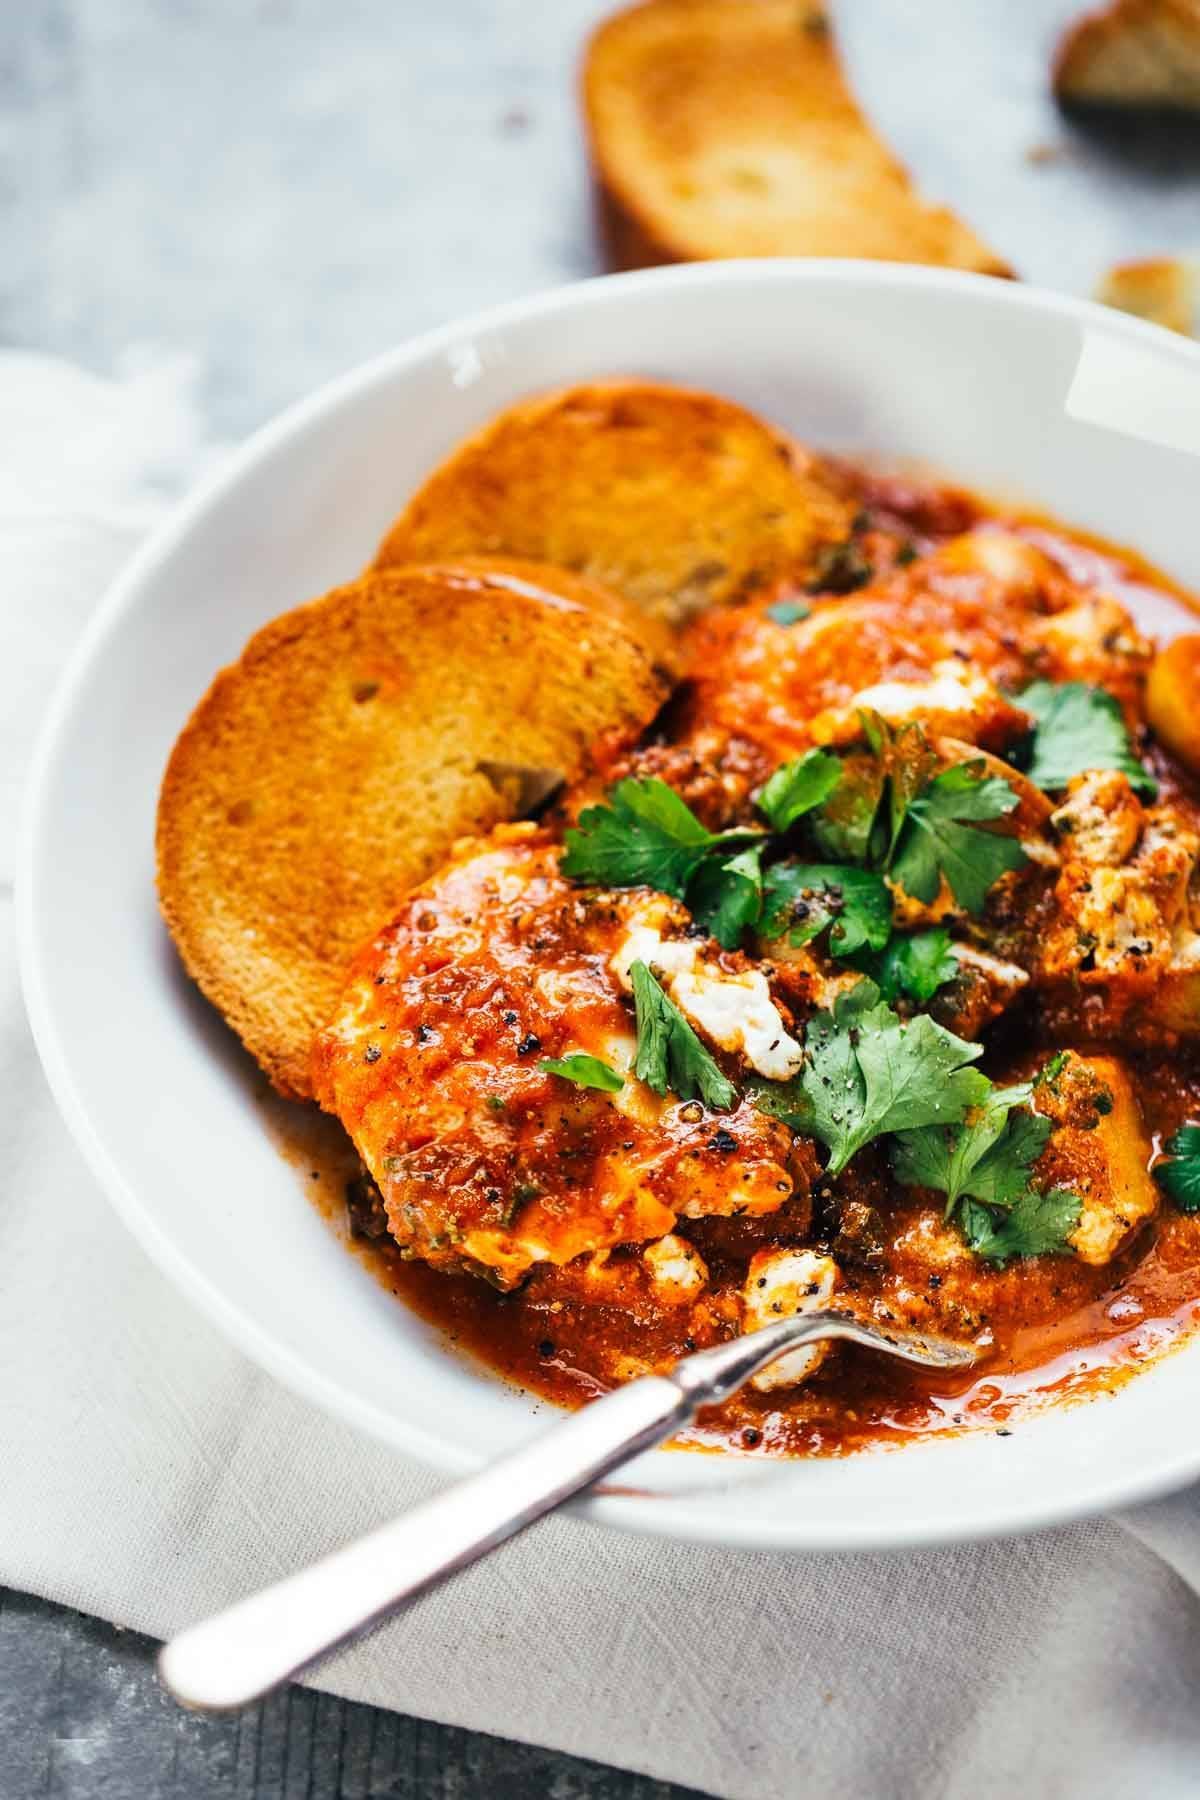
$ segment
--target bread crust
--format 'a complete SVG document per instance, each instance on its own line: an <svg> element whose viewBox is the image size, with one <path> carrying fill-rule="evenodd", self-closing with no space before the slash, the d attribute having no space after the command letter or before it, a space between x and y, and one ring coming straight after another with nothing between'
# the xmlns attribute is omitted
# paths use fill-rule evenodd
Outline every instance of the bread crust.
<svg viewBox="0 0 1200 1800"><path fill-rule="evenodd" d="M443 860L456 840L517 815L525 798L521 769L584 772L594 744L636 734L655 714L672 683L660 634L621 599L572 574L514 561L458 564L375 572L268 623L215 679L172 750L160 792L156 842L160 908L186 968L284 1096L310 1097L309 1059L312 1035L331 1013L353 953L388 919L402 895Z"/></svg>
<svg viewBox="0 0 1200 1800"><path fill-rule="evenodd" d="M619 267L735 256L838 255L935 264L1009 276L1011 268L949 210L926 203L862 114L844 78L828 18L819 5L799 9L794 0L642 0L602 22L587 46L581 72L582 101L602 231Z"/></svg>
<svg viewBox="0 0 1200 1800"><path fill-rule="evenodd" d="M1053 86L1059 98L1070 104L1200 110L1200 0L1117 0L1085 15L1069 28L1057 47L1053 67Z"/></svg>
<svg viewBox="0 0 1200 1800"><path fill-rule="evenodd" d="M1200 257L1165 257L1138 260L1115 265L1106 272L1097 289L1096 298L1104 303L1181 334L1194 336L1200 334Z"/></svg>
<svg viewBox="0 0 1200 1800"><path fill-rule="evenodd" d="M377 567L473 552L528 557L574 569L619 591L648 615L674 626L704 607L737 601L756 585L788 572L803 574L822 545L846 538L854 508L841 475L782 433L726 398L665 384L628 378L590 383L530 398L506 410L453 452L414 495L378 550Z"/></svg>

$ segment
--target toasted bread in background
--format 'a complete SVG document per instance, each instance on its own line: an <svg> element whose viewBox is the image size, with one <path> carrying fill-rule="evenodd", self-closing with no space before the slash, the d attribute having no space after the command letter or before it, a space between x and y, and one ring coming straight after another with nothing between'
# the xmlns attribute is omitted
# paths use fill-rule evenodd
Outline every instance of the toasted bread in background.
<svg viewBox="0 0 1200 1800"><path fill-rule="evenodd" d="M1117 265L1107 271L1097 289L1096 297L1104 303L1185 335L1200 336L1200 255L1140 260Z"/></svg>
<svg viewBox="0 0 1200 1800"><path fill-rule="evenodd" d="M654 629L624 602L561 570L468 561L456 567L399 569L370 575L273 621L252 638L238 662L219 674L174 747L162 785L156 833L161 909L189 973L234 1029L281 1093L308 1097L310 1039L333 1009L351 955L388 919L401 895L443 859L456 839L517 815L528 798L523 770L572 775L585 765L590 746L607 733L634 733L650 721L671 685Z"/></svg>
<svg viewBox="0 0 1200 1800"><path fill-rule="evenodd" d="M1112 4L1083 16L1063 37L1056 52L1053 76L1056 95L1068 103L1114 106L1200 110L1200 0L1113 0Z"/></svg>
<svg viewBox="0 0 1200 1800"><path fill-rule="evenodd" d="M860 112L842 72L827 16L821 6L796 0L647 0L604 21L590 41L582 69L583 104L601 215L613 258L623 267L724 257L797 255L862 257L943 265L998 274L1011 274L1007 265L948 210L927 204Z"/></svg>
<svg viewBox="0 0 1200 1800"><path fill-rule="evenodd" d="M577 570L621 592L649 614L675 624L703 606L737 599L756 583L788 570L804 570L821 544L845 539L854 509L832 469L744 409L715 395L631 379L592 383L530 399L502 413L450 456L415 494L383 543L376 564L380 567L484 552L527 557Z"/></svg>

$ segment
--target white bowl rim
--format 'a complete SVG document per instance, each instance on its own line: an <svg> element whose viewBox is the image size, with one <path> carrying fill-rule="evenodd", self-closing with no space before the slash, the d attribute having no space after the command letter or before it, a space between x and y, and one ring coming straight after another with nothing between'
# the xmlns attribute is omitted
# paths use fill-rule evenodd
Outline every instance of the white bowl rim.
<svg viewBox="0 0 1200 1800"><path fill-rule="evenodd" d="M136 602L141 588L205 513L233 489L259 460L358 393L462 339L587 305L597 293L802 282L938 290L1030 313L1059 315L1145 344L1200 373L1200 346L1155 325L1086 300L996 277L914 265L831 258L778 258L686 264L591 278L504 303L427 331L350 369L289 406L255 433L179 503L125 565L95 608L53 692L29 763L16 846L15 917L19 973L32 1032L54 1099L78 1146L120 1218L166 1276L241 1350L296 1395L432 1467L462 1474L480 1466L481 1457L377 1408L282 1345L196 1268L161 1229L151 1203L139 1194L106 1149L74 1077L69 1049L57 1027L36 952L33 907L35 847L55 751L98 650ZM719 1520L668 1496L599 1490L569 1507L577 1517L635 1533L745 1549L822 1551L921 1547L1033 1532L1153 1499L1200 1478L1200 1432L1191 1447L1165 1456L1151 1469L1121 1471L1081 1493L975 1509L962 1526L917 1517L886 1525L849 1523L816 1538L786 1516L740 1524L734 1504Z"/></svg>

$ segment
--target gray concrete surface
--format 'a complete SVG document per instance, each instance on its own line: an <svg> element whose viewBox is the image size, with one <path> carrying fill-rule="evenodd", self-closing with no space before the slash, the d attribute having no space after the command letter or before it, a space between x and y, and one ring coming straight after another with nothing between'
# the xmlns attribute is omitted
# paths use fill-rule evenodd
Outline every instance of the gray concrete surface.
<svg viewBox="0 0 1200 1800"><path fill-rule="evenodd" d="M687 1800L689 1790L608 1770L596 1764L386 1712L293 1688L231 1719L203 1719L180 1711L153 1681L151 1642L72 1612L0 1590L0 1800L242 1800L482 1800Z"/></svg>

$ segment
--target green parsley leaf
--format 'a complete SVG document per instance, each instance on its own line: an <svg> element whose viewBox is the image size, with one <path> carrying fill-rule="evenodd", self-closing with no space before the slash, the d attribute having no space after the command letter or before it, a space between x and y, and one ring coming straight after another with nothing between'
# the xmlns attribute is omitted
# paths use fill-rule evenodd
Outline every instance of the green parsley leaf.
<svg viewBox="0 0 1200 1800"><path fill-rule="evenodd" d="M546 1058L539 1062L538 1067L545 1072L556 1075L578 1086L609 1092L618 1092L624 1087L624 1078L602 1060L585 1053L576 1052L559 1059Z"/></svg>
<svg viewBox="0 0 1200 1800"><path fill-rule="evenodd" d="M964 1196L995 1206L1013 1206L1028 1189L1030 1170L1051 1135L1052 1121L1026 1110L1034 1086L1031 1082L992 1090L968 1119L955 1127L931 1126L898 1134L892 1150L893 1173L902 1185L932 1188L946 1194L946 1217Z"/></svg>
<svg viewBox="0 0 1200 1800"><path fill-rule="evenodd" d="M939 926L923 931L894 937L868 971L877 982L884 999L892 1004L902 994L924 1006L941 987L956 978L959 966L947 928Z"/></svg>
<svg viewBox="0 0 1200 1800"><path fill-rule="evenodd" d="M1157 1164L1153 1171L1157 1180L1179 1210L1185 1213L1200 1213L1200 1126L1189 1124L1180 1128L1164 1143L1164 1149L1171 1160Z"/></svg>
<svg viewBox="0 0 1200 1800"><path fill-rule="evenodd" d="M1043 680L1033 683L1019 695L1018 704L1036 719L1028 776L1039 788L1052 791L1064 789L1072 777L1090 770L1114 770L1125 774L1135 790L1151 798L1157 793L1157 783L1135 755L1119 704L1106 690L1079 682L1057 684Z"/></svg>
<svg viewBox="0 0 1200 1800"><path fill-rule="evenodd" d="M815 560L814 574L807 587L810 593L822 593L847 594L868 583L873 577L874 569L859 546L852 539L841 543L822 547Z"/></svg>
<svg viewBox="0 0 1200 1800"><path fill-rule="evenodd" d="M703 863L688 888L687 903L695 919L727 950L740 947L744 931L758 922L763 901L762 844L754 844L723 863L710 858Z"/></svg>
<svg viewBox="0 0 1200 1800"><path fill-rule="evenodd" d="M831 953L844 958L864 949L881 950L891 935L892 900L886 884L880 875L846 865L804 864L787 861L772 866L764 876L761 933L766 938L777 938L786 932L790 943L798 946L811 941L828 928L828 946Z"/></svg>
<svg viewBox="0 0 1200 1800"><path fill-rule="evenodd" d="M757 1110L786 1124L795 1131L814 1136L814 1108L803 1083L802 1074L798 1073L783 1082L754 1077L748 1085Z"/></svg>
<svg viewBox="0 0 1200 1800"><path fill-rule="evenodd" d="M785 627L802 621L811 616L812 608L802 602L791 600L781 600L768 605L765 615L774 622Z"/></svg>
<svg viewBox="0 0 1200 1800"><path fill-rule="evenodd" d="M700 1098L706 1106L727 1111L737 1102L737 1092L677 1007L670 1001L644 961L634 961L630 971L637 1023L636 1075L661 1096L669 1090L682 1099Z"/></svg>
<svg viewBox="0 0 1200 1800"><path fill-rule="evenodd" d="M982 912L989 890L1002 875L1023 866L1028 860L1016 839L974 829L974 822L993 820L1013 811L1019 800L1010 785L1001 778L980 776L980 763L961 763L942 771L907 808L891 863L892 878L914 899L927 904L935 900L944 874L957 903L973 916Z"/></svg>
<svg viewBox="0 0 1200 1800"><path fill-rule="evenodd" d="M884 1133L957 1122L990 1091L986 1077L968 1066L982 1054L982 1046L964 1042L923 1014L905 1024L881 999L876 984L866 979L809 1022L806 1033L806 1062L798 1078L804 1098L804 1108L790 1095L807 1128L830 1149L829 1172L836 1175L865 1144ZM756 1103L764 1110L774 1110L759 1093Z"/></svg>
<svg viewBox="0 0 1200 1800"><path fill-rule="evenodd" d="M870 752L852 752L842 758L841 777L829 796L811 815L810 825L818 850L832 862L877 865L886 851L886 843L876 846L876 825L888 780L878 759Z"/></svg>
<svg viewBox="0 0 1200 1800"><path fill-rule="evenodd" d="M1057 1081L1070 1060L1070 1051L1060 1050L1053 1055L1034 1079L1035 1088L1046 1084L1053 1091L1057 1091Z"/></svg>
<svg viewBox="0 0 1200 1800"><path fill-rule="evenodd" d="M910 806L929 786L938 768L938 760L919 722L912 721L895 728L878 713L866 710L859 713L864 734L885 778L886 816L879 820L877 858L880 867L887 867L893 859Z"/></svg>
<svg viewBox="0 0 1200 1800"><path fill-rule="evenodd" d="M829 750L813 749L775 771L756 796L756 805L777 832L784 832L799 818L827 800L841 778L842 761Z"/></svg>
<svg viewBox="0 0 1200 1800"><path fill-rule="evenodd" d="M566 831L561 870L569 878L602 886L648 886L682 899L692 877L713 848L745 842L755 834L745 832L709 833L678 794L662 780L626 778L613 788L607 804L585 809L576 827Z"/></svg>
<svg viewBox="0 0 1200 1800"><path fill-rule="evenodd" d="M1056 1189L1043 1193L1028 1189L1020 1196L1006 1213L998 1215L986 1205L970 1200L963 1204L961 1224L968 1244L979 1256L1003 1264L1011 1259L1066 1251L1068 1238L1078 1224L1081 1211L1081 1199L1066 1189Z"/></svg>

